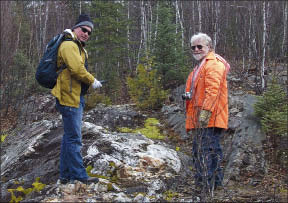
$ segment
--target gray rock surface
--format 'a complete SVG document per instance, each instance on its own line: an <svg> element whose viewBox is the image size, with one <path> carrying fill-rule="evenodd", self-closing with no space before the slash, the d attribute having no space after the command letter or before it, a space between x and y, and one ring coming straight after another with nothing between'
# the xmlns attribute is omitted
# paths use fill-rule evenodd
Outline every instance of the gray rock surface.
<svg viewBox="0 0 288 203"><path fill-rule="evenodd" d="M229 180L234 180L239 181L242 175L249 174L261 180L267 171L267 165L265 159L265 155L263 150L262 143L265 140L266 136L261 130L260 123L254 115L253 105L256 101L256 97L253 95L245 94L241 91L230 93L229 96L229 129L224 133L222 146L224 155L225 165L225 184L227 184ZM174 104L169 106L163 106L162 111L168 124L180 137L185 139L186 135L185 130L185 123L184 108L179 105Z"/></svg>
<svg viewBox="0 0 288 203"><path fill-rule="evenodd" d="M261 131L261 127L259 122L254 115L253 105L256 101L256 97L252 95L246 95L242 97L243 105L243 114L242 118L241 123L236 130L233 136L231 145L226 148L227 156L227 165L225 169L225 180L227 183L229 179L239 181L242 174L247 173L256 178L262 178L267 172L267 168L265 159L265 155L263 150L262 143L266 138L265 134Z"/></svg>
<svg viewBox="0 0 288 203"><path fill-rule="evenodd" d="M82 130L83 140L82 152L85 166L92 166L90 173L100 177L100 181L96 184L84 185L79 182L72 184L62 185L57 182L58 176L60 145L63 132L61 118L58 113L53 112L54 98L47 96L40 99L43 103L36 110L41 112L38 117L32 116L28 123L19 129L15 129L14 134L7 137L1 147L1 192L3 201L10 201L11 195L6 189L20 187L29 188L39 176L41 182L46 184L45 189L40 192L33 192L25 197L24 202L52 201L57 202L74 202L78 201L85 202L104 201L135 202L165 201L165 192L171 190L184 192L174 201L200 201L199 196L191 197L191 186L194 182L189 182L193 176L191 166L191 155L175 150L175 145L170 145L165 142L157 140L152 140L139 133L120 133L116 131L120 127L136 128L143 125L144 121L147 117L134 109L131 105L106 106L100 105L86 113L83 118L83 126ZM261 179L267 170L262 145L265 135L261 132L259 124L253 114L253 103L255 103L255 97L241 92L235 92L229 95L229 109L230 113L229 128L223 139L223 146L225 158L225 179L226 183L232 180L238 181L240 176L251 173L255 179ZM185 125L185 119L182 103L164 106L161 111L162 119L161 124L165 123L177 134L182 138L186 138ZM182 93L179 88L175 94L181 95ZM30 109L33 115L38 115Z"/></svg>
<svg viewBox="0 0 288 203"><path fill-rule="evenodd" d="M143 134L127 133L121 133L114 131L119 127L136 127L144 122L145 117L128 105L107 107L100 105L89 112L85 113L82 128L83 143L82 152L85 166L92 166L90 173L101 177L99 183L95 185L84 186L79 183L65 185L57 184L59 163L60 145L63 133L61 118L60 114L55 114L53 119L49 120L33 121L20 130L15 130L16 134L13 136L8 136L2 146L1 167L1 187L2 199L5 201L10 201L11 195L8 191L8 189L20 187L29 188L39 176L41 183L47 184L45 188L41 193L33 192L26 197L25 201L48 201L53 200L58 201L90 201L89 198L98 199L101 201L116 201L123 202L132 201L135 192L145 192L151 196L162 198L161 192L165 191L169 186L165 180L174 179L175 175L183 173L184 174L191 173L188 164L182 166L182 162L187 164L188 156L179 152L180 155L170 146L163 142L146 138ZM148 200L145 195L142 199L139 195L138 199ZM116 178L117 182L113 182ZM125 185L121 185L124 181Z"/></svg>
<svg viewBox="0 0 288 203"><path fill-rule="evenodd" d="M146 117L147 116L142 114L138 111L134 110L132 105L124 105L106 106L102 104L100 104L88 112L83 117L83 121L85 121L97 124L97 125L102 126L112 131L117 129L118 127L122 127L135 128L143 124L143 121Z"/></svg>

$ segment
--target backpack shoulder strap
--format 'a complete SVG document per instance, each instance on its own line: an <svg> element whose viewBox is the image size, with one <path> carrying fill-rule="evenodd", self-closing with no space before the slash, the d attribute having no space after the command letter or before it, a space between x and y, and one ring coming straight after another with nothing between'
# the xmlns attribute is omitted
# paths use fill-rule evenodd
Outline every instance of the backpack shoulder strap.
<svg viewBox="0 0 288 203"><path fill-rule="evenodd" d="M64 35L64 40L62 41L72 41L77 44L79 50L80 56L81 54L81 49L78 41L74 39L74 34L71 29L65 29L63 33L65 36Z"/></svg>
<svg viewBox="0 0 288 203"><path fill-rule="evenodd" d="M65 37L64 35L64 38L62 42L65 41L71 41L77 44L79 51L80 56L81 54L81 49L79 43L75 40L69 37ZM66 64L64 62L59 68L58 74L59 72L59 74L66 68ZM64 32L63 34L66 35L71 33ZM86 59L86 54L85 57Z"/></svg>

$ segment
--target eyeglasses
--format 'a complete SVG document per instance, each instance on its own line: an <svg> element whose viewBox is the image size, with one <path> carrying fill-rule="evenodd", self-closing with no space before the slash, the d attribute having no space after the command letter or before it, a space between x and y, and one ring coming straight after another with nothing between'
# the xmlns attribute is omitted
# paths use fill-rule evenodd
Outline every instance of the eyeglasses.
<svg viewBox="0 0 288 203"><path fill-rule="evenodd" d="M196 47L200 50L204 47L201 45L197 45L195 46L191 46L191 48L193 51L197 48Z"/></svg>
<svg viewBox="0 0 288 203"><path fill-rule="evenodd" d="M90 31L83 27L80 27L83 33L88 33L89 37L91 35L91 31Z"/></svg>

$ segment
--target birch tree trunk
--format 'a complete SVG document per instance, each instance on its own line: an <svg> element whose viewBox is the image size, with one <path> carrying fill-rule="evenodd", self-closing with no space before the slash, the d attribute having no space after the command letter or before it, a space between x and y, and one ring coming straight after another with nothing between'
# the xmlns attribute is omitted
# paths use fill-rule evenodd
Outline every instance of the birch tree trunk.
<svg viewBox="0 0 288 203"><path fill-rule="evenodd" d="M33 59L32 41L33 39L33 32L30 32L29 49L28 47L29 59L29 61L32 65L33 61L32 59Z"/></svg>
<svg viewBox="0 0 288 203"><path fill-rule="evenodd" d="M36 9L37 6L34 0L32 4L33 5L34 17L35 34L36 44L38 58L40 58L40 48L39 43L40 45L39 40L40 42L39 38L37 26L37 17L36 12L37 14Z"/></svg>
<svg viewBox="0 0 288 203"><path fill-rule="evenodd" d="M46 41L47 26L48 17L49 11L49 1L47 1L46 4L45 18L43 31L42 46L43 47L45 47Z"/></svg>
<svg viewBox="0 0 288 203"><path fill-rule="evenodd" d="M154 43L155 45L155 41L157 37L157 33L159 21L159 17L158 13L159 9L159 1L157 1L156 8L156 20L155 25L156 23L155 27L154 38L152 48L152 52L154 52L155 47Z"/></svg>
<svg viewBox="0 0 288 203"><path fill-rule="evenodd" d="M181 16L180 14L181 22L181 27L182 41L182 46L184 50L185 41L185 39L184 30L185 30L184 25L184 18L183 5L183 1L180 1L180 6L181 8L180 9L181 13L180 11Z"/></svg>
<svg viewBox="0 0 288 203"><path fill-rule="evenodd" d="M176 13L175 17L175 21L176 27L175 26L176 36L178 32L178 25L177 27L178 23L178 8L179 10L177 0L175 2L175 15Z"/></svg>
<svg viewBox="0 0 288 203"><path fill-rule="evenodd" d="M263 5L263 36L262 34L263 40L262 39L263 44L261 45L263 45L262 49L263 47L262 63L261 68L261 87L263 91L265 87L264 70L265 72L265 63L266 47L266 39L267 33L266 12L266 3L264 0ZM268 4L269 6L269 1Z"/></svg>
<svg viewBox="0 0 288 203"><path fill-rule="evenodd" d="M148 40L147 33L148 35L147 26L148 28L147 24L147 20L146 9L144 2L144 0L142 2L141 10L142 18L142 24L141 22L143 37L143 41L145 53L146 56L147 50L147 38Z"/></svg>
<svg viewBox="0 0 288 203"><path fill-rule="evenodd" d="M193 20L192 25L195 23L195 11L194 13L195 7L195 3L196 2L192 1L192 22ZM192 26L192 30L191 37L192 35L193 34L195 33L195 29L194 26Z"/></svg>
<svg viewBox="0 0 288 203"><path fill-rule="evenodd" d="M141 16L141 39L139 47L138 55L137 64L139 64L141 54L142 46L143 44L145 53L146 56L147 52L147 41L146 24L146 14L145 9L144 0L142 0L140 4Z"/></svg>
<svg viewBox="0 0 288 203"><path fill-rule="evenodd" d="M283 2L285 3L285 6L283 16L283 25L284 23L283 30L283 39L281 48L282 52L282 56L285 56L285 52L287 51L286 47L287 47L286 41L287 37L287 20L288 10L287 6L288 8L287 4L288 6L287 2Z"/></svg>
<svg viewBox="0 0 288 203"><path fill-rule="evenodd" d="M189 24L189 32L188 30L189 36L189 44L190 42L190 37L194 34L195 30L194 26L193 25L195 22L195 18L194 5L194 1L191 1L191 9L190 13L192 14L192 20Z"/></svg>
<svg viewBox="0 0 288 203"><path fill-rule="evenodd" d="M21 18L19 23L19 27L17 35L17 39L15 47L15 53L17 53L19 45L20 39L20 35L22 22L22 18Z"/></svg>
<svg viewBox="0 0 288 203"><path fill-rule="evenodd" d="M214 39L213 44L214 42L213 46L215 51L216 47L218 38L219 21L220 5L220 1L216 1L214 2L215 4L215 16L214 31Z"/></svg>
<svg viewBox="0 0 288 203"><path fill-rule="evenodd" d="M130 52L130 27L128 23L127 26L127 49L128 53L131 53ZM127 19L129 23L130 21L130 4L129 2L131 1L127 1ZM132 67L130 54L129 54L128 55L128 66L130 70L131 71L132 71Z"/></svg>
<svg viewBox="0 0 288 203"><path fill-rule="evenodd" d="M251 34L252 30L251 32L252 28L252 18L251 7L248 7L249 17L249 22L248 37L248 42L251 42L252 41L251 38L252 40ZM252 48L250 44L251 43L248 43L248 60L249 66L250 66L252 55Z"/></svg>
<svg viewBox="0 0 288 203"><path fill-rule="evenodd" d="M180 14L179 4L177 3L180 1L176 0L175 4L176 14L176 35L177 33L177 28L178 30L177 22L179 22L181 30L180 29L181 35L181 44L183 49L184 47L184 31L183 20Z"/></svg>
<svg viewBox="0 0 288 203"><path fill-rule="evenodd" d="M202 2L198 1L198 8L199 22L199 32L203 31L202 30L202 21L201 8L201 3Z"/></svg>
<svg viewBox="0 0 288 203"><path fill-rule="evenodd" d="M256 38L256 27L255 29L256 20L257 14L256 16L257 6L255 2L254 4L253 13L254 13L252 21L252 27L254 28L253 31L253 38L252 43L255 56L253 57L257 58L260 57L260 53L259 55L258 52Z"/></svg>
<svg viewBox="0 0 288 203"><path fill-rule="evenodd" d="M153 13L152 8L151 1L146 2L148 3L148 13L147 28L147 42L149 42L148 46L147 44L148 48L146 49L151 50L151 42L150 44L152 37L152 27L153 17ZM151 23L148 23L149 22Z"/></svg>
<svg viewBox="0 0 288 203"><path fill-rule="evenodd" d="M38 12L39 18L39 51L42 52L42 39L43 35L42 22L42 11L41 6L42 8L41 4L42 6L42 0L40 0L39 3L38 8L39 6L39 14ZM39 57L43 54L39 53L40 54Z"/></svg>

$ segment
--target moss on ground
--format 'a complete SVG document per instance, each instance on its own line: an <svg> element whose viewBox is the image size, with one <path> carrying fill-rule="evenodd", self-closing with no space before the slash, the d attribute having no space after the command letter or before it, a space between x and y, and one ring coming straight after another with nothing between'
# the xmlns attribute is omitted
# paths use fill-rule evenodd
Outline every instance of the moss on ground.
<svg viewBox="0 0 288 203"><path fill-rule="evenodd" d="M159 121L155 118L149 118L145 120L144 128L131 129L127 128L119 128L119 131L123 133L140 133L147 137L147 138L154 139L164 139L165 137L160 132L160 128L158 127L159 123Z"/></svg>
<svg viewBox="0 0 288 203"><path fill-rule="evenodd" d="M108 170L107 172L109 176L100 175L91 173L91 171L93 168L91 165L87 166L86 171L88 175L88 176L93 177L101 178L104 179L109 180L114 183L116 183L118 180L118 176L117 178L115 163L111 161L110 163L109 161L109 166L115 168L115 170Z"/></svg>
<svg viewBox="0 0 288 203"><path fill-rule="evenodd" d="M26 188L26 189L21 186L19 186L15 189L8 189L8 193L9 191L11 194L11 198L10 202L15 203L17 203L23 200L24 197L34 191L39 192L45 188L46 184L41 183L39 177L37 177L32 185L34 187L28 188ZM23 196L19 195L17 198L14 192L20 192L24 194Z"/></svg>
<svg viewBox="0 0 288 203"><path fill-rule="evenodd" d="M179 193L171 191L172 190L167 190L169 191L164 192L164 198L166 201L170 201L169 202L173 200L173 198L180 196L179 195Z"/></svg>
<svg viewBox="0 0 288 203"><path fill-rule="evenodd" d="M5 138L9 135L8 134L4 134L2 135L1 136L1 142L4 142Z"/></svg>

